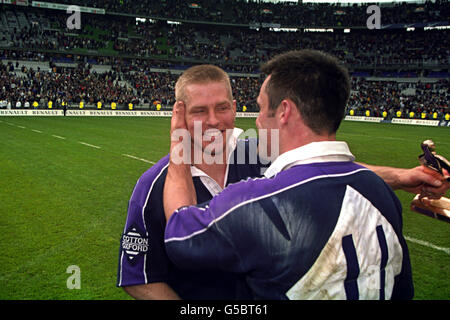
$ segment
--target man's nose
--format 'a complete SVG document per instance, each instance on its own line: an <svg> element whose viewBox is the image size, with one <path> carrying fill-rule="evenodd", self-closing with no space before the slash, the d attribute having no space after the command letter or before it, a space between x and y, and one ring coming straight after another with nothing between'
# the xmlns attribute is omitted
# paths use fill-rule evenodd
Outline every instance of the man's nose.
<svg viewBox="0 0 450 320"><path fill-rule="evenodd" d="M214 111L210 111L208 114L208 117L206 121L207 126L217 128L219 124L219 120L216 115Z"/></svg>
<svg viewBox="0 0 450 320"><path fill-rule="evenodd" d="M255 121L256 127L259 128L260 128L259 116L258 116Z"/></svg>

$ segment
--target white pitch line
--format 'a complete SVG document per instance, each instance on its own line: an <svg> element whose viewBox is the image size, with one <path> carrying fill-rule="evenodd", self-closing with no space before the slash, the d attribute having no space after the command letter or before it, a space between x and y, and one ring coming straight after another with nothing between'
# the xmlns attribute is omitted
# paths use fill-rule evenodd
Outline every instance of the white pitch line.
<svg viewBox="0 0 450 320"><path fill-rule="evenodd" d="M142 161L147 163L154 164L156 163L142 158L141 158L126 154L122 154L122 155L133 159Z"/></svg>
<svg viewBox="0 0 450 320"><path fill-rule="evenodd" d="M30 130L37 133L41 133L43 132L35 129Z"/></svg>
<svg viewBox="0 0 450 320"><path fill-rule="evenodd" d="M356 136L364 137L368 138L372 138L388 140L408 141L412 141L412 139L400 138L400 137L376 136L362 134L352 133L348 133L342 132L341 135ZM450 142L444 142L440 141L439 144L450 144Z"/></svg>
<svg viewBox="0 0 450 320"><path fill-rule="evenodd" d="M54 137L60 139L66 139L66 138L61 136L55 135L51 135Z"/></svg>
<svg viewBox="0 0 450 320"><path fill-rule="evenodd" d="M26 129L26 127L22 126L18 126L20 125L16 126L23 129Z"/></svg>
<svg viewBox="0 0 450 320"><path fill-rule="evenodd" d="M448 254L450 254L450 248L440 247L426 241L421 240L409 237L410 236L404 236L404 238L408 241L421 245L437 250L442 251Z"/></svg>
<svg viewBox="0 0 450 320"><path fill-rule="evenodd" d="M100 149L101 147L86 143L86 142L79 141L78 143L88 146L94 148Z"/></svg>

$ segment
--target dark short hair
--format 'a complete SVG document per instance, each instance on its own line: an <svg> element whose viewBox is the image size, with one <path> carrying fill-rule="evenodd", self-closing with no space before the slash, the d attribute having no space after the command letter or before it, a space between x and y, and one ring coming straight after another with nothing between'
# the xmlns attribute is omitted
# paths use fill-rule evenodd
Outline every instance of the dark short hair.
<svg viewBox="0 0 450 320"><path fill-rule="evenodd" d="M350 79L347 69L341 65L338 59L326 53L314 50L288 51L276 56L261 67L262 72L271 76L266 88L269 99L269 109L276 110L283 100L289 98L295 103L306 125L318 134L326 133L330 134L336 132L345 114L345 109L350 93Z"/></svg>

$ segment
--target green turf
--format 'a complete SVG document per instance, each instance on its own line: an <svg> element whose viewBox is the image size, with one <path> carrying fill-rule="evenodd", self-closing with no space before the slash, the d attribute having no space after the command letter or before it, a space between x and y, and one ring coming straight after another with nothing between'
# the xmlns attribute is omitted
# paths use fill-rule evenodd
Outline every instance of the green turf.
<svg viewBox="0 0 450 320"><path fill-rule="evenodd" d="M1 117L0 127L0 299L130 299L121 289L115 287L120 236L125 222L127 203L137 179L151 164L123 156L126 154L155 162L168 152L170 119L166 118ZM449 128L344 122L337 139L347 140L358 161L402 167L417 166L417 156L420 152L419 142L430 137L444 155L449 155ZM448 253L408 241L413 269L416 299L450 299L450 258ZM396 191L404 207L404 234L408 237L424 241L443 248L450 247L449 225L412 212L408 208L413 195L400 191ZM69 265L78 265L81 271L81 290L69 290L66 285L69 275L66 270ZM244 129L254 128L254 119L237 119L236 125ZM95 148L80 144L79 141L100 147Z"/></svg>

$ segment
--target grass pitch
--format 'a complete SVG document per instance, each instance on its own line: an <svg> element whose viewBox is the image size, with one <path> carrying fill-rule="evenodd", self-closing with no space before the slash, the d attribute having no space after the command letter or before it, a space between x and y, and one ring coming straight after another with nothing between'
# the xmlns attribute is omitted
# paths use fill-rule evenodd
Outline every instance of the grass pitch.
<svg viewBox="0 0 450 320"><path fill-rule="evenodd" d="M137 179L155 162L168 153L170 118L1 117L0 125L0 299L131 299L121 288L115 288L120 238L126 217L127 203ZM436 144L438 153L450 156L450 128L344 122L337 139L347 141L358 162L408 168L418 165L417 158L421 151L419 145L421 141L431 138ZM450 246L449 225L410 211L408 206L414 195L401 191L396 191L404 210L404 233L408 240L415 285L415 299L450 299ZM67 281L71 274L65 271L73 264L80 268L81 289L68 289ZM254 128L254 119L237 119L236 125L244 129Z"/></svg>

